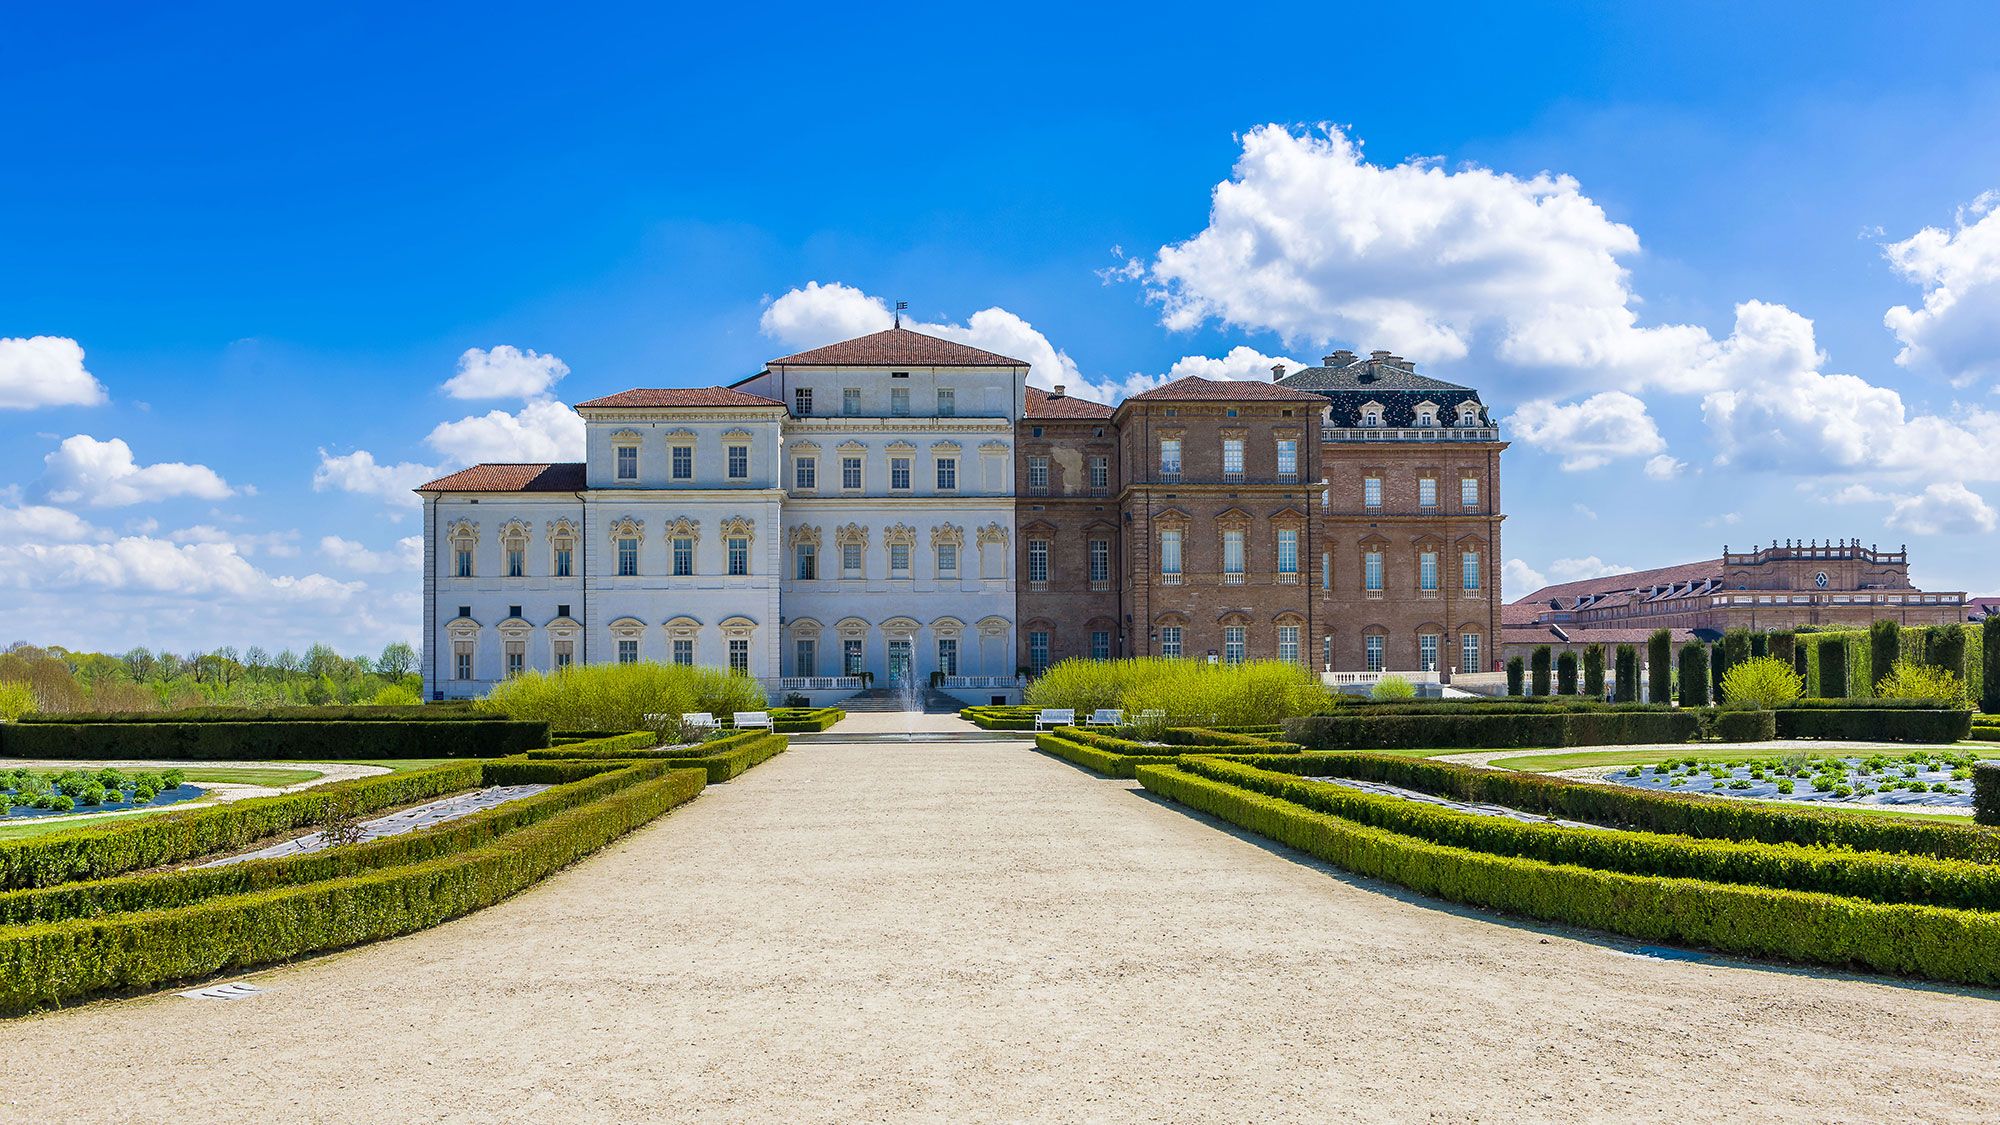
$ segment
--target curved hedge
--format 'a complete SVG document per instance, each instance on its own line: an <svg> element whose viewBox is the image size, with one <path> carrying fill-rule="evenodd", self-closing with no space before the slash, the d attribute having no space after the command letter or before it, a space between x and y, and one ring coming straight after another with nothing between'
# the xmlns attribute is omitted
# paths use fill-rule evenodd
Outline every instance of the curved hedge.
<svg viewBox="0 0 2000 1125"><path fill-rule="evenodd" d="M845 716L846 712L838 707L817 708L774 708L769 711L774 727L774 733L809 733L825 731Z"/></svg>
<svg viewBox="0 0 2000 1125"><path fill-rule="evenodd" d="M1732 743L1768 741L1777 738L1778 722L1775 712L1767 710L1743 710L1723 709L1715 713L1714 728L1716 736L1722 741Z"/></svg>
<svg viewBox="0 0 2000 1125"><path fill-rule="evenodd" d="M1888 904L1817 893L1605 871L1451 847L1368 826L1167 766L1147 765L1136 771L1144 788L1357 873L1387 880L1436 897L1643 939L1695 945L1736 953L1863 968L1983 985L2000 984L2000 915L1902 903Z"/></svg>
<svg viewBox="0 0 2000 1125"><path fill-rule="evenodd" d="M705 769L710 783L725 782L785 750L789 739L757 729L710 740L700 744L652 749L595 748L590 744L579 744L558 748L530 751L525 757L530 761L560 759L585 761L606 760L660 759L678 763L685 767Z"/></svg>
<svg viewBox="0 0 2000 1125"><path fill-rule="evenodd" d="M1312 750L1415 748L1494 748L1679 743L1694 739L1700 726L1695 713L1643 705L1597 706L1586 709L1546 705L1476 704L1459 706L1442 704L1436 710L1413 712L1371 710L1362 714L1332 714L1285 720L1286 737Z"/></svg>
<svg viewBox="0 0 2000 1125"><path fill-rule="evenodd" d="M1061 727L1035 735L1037 749L1110 777L1132 779L1137 765L1170 763L1189 753L1238 754L1291 754L1301 752L1297 745L1201 728L1173 728L1166 732L1168 745L1149 744L1079 727Z"/></svg>
<svg viewBox="0 0 2000 1125"><path fill-rule="evenodd" d="M315 760L368 758L499 757L549 745L550 730L547 722L480 721L231 719L210 721L138 722L47 722L0 724L0 756L64 760L146 759L218 761L237 760Z"/></svg>
<svg viewBox="0 0 2000 1125"><path fill-rule="evenodd" d="M1026 705L999 705L995 706L968 706L960 710L959 717L985 730L1033 731L1040 708Z"/></svg>
<svg viewBox="0 0 2000 1125"><path fill-rule="evenodd" d="M1775 712L1778 737L1787 738L1865 741L1874 740L1941 744L1964 740L1972 735L1972 712L1968 710L1939 710L1933 706L1876 707L1786 707ZM1892 701L1863 700L1854 702L1880 704Z"/></svg>

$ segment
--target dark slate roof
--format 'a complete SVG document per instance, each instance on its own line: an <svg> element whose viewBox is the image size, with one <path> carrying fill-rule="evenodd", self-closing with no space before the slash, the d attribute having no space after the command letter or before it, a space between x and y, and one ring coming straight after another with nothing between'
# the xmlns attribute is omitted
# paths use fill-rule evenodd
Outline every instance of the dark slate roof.
<svg viewBox="0 0 2000 1125"><path fill-rule="evenodd" d="M573 492L585 489L585 465L581 463L482 463L446 476L413 490L419 492Z"/></svg>
<svg viewBox="0 0 2000 1125"><path fill-rule="evenodd" d="M1034 419L1109 419L1113 414L1113 409L1103 404L1066 394L1056 395L1030 385L1027 389L1025 418Z"/></svg>
<svg viewBox="0 0 2000 1125"><path fill-rule="evenodd" d="M1609 576L1548 585L1514 601L1516 605L1532 605L1540 609L1552 608L1559 601L1562 608L1570 608L1581 598L1591 595L1610 595L1645 590L1655 587L1679 586L1711 579L1719 582L1722 576L1722 563L1719 558L1647 570L1627 572Z"/></svg>
<svg viewBox="0 0 2000 1125"><path fill-rule="evenodd" d="M977 367L990 366L1028 367L1028 362L955 342L897 327L772 360L770 366L892 367L907 366Z"/></svg>
<svg viewBox="0 0 2000 1125"><path fill-rule="evenodd" d="M1404 427L1414 425L1417 405L1428 400L1440 409L1439 424L1450 425L1455 419L1454 407L1465 401L1481 402L1477 390L1416 373L1405 361L1349 358L1330 355L1322 366L1304 368L1277 380L1277 385L1316 394L1330 400L1332 426L1358 426L1361 406L1373 400L1384 407L1383 425L1390 427ZM1490 422L1481 403L1482 420Z"/></svg>
<svg viewBox="0 0 2000 1125"><path fill-rule="evenodd" d="M742 407L774 407L784 405L773 399L723 387L699 388L637 388L576 404L578 409L595 408Z"/></svg>

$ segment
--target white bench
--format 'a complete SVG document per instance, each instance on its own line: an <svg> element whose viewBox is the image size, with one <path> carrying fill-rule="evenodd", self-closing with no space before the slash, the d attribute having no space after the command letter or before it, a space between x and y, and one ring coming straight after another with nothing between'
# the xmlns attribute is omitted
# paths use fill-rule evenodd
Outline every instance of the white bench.
<svg viewBox="0 0 2000 1125"><path fill-rule="evenodd" d="M1124 725L1124 713L1121 709L1113 708L1099 708L1086 721L1086 726L1119 727Z"/></svg>
<svg viewBox="0 0 2000 1125"><path fill-rule="evenodd" d="M769 730L774 728L773 722L768 712L761 711L733 712L733 726L739 730L761 728Z"/></svg>
<svg viewBox="0 0 2000 1125"><path fill-rule="evenodd" d="M1038 731L1063 726L1075 726L1076 717L1074 709L1065 709L1045 708L1040 711L1036 719L1035 729Z"/></svg>
<svg viewBox="0 0 2000 1125"><path fill-rule="evenodd" d="M717 719L710 713L702 712L684 713L679 718L684 727L699 729L714 729L719 725Z"/></svg>
<svg viewBox="0 0 2000 1125"><path fill-rule="evenodd" d="M1165 710L1157 709L1140 710L1135 717L1135 725L1164 725L1167 718Z"/></svg>

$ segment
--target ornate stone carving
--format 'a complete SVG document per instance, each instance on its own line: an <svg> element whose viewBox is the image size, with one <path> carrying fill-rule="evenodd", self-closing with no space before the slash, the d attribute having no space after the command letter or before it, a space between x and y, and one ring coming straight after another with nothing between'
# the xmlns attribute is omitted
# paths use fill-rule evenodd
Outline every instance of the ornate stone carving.
<svg viewBox="0 0 2000 1125"><path fill-rule="evenodd" d="M1009 542L1010 536L1009 529L995 520L980 528L977 533L977 543L981 548L991 543L1005 545Z"/></svg>

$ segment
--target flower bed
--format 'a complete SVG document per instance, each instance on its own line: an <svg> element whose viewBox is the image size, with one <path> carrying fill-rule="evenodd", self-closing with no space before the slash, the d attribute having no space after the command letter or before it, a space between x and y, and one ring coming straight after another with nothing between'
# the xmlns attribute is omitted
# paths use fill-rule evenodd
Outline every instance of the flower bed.
<svg viewBox="0 0 2000 1125"><path fill-rule="evenodd" d="M1802 754L1718 763L1697 757L1671 759L1656 765L1632 766L1602 774L1606 781L1651 790L1668 790L1771 800L1970 809L1975 755L1950 751L1915 751L1892 755L1808 757Z"/></svg>

